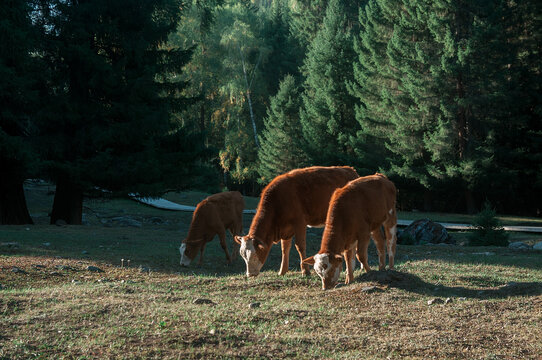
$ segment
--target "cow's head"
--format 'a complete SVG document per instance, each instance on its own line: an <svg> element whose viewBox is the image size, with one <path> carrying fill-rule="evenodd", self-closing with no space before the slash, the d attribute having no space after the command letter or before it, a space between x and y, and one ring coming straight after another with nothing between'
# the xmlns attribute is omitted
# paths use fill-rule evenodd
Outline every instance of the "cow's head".
<svg viewBox="0 0 542 360"><path fill-rule="evenodd" d="M266 258L269 251L265 245L260 241L255 238L248 236L240 237L242 236L235 236L234 239L240 246L240 255L244 260L246 264L246 275L249 277L258 275L263 264Z"/></svg>
<svg viewBox="0 0 542 360"><path fill-rule="evenodd" d="M179 248L180 256L180 266L189 266L191 262L196 256L198 251L201 245L202 238L195 241L189 241L188 242L186 238L182 243Z"/></svg>
<svg viewBox="0 0 542 360"><path fill-rule="evenodd" d="M313 265L315 272L319 275L322 280L322 289L325 290L335 287L338 281L342 266L343 257L338 254L333 255L326 253L321 254L317 254L303 260L303 264Z"/></svg>

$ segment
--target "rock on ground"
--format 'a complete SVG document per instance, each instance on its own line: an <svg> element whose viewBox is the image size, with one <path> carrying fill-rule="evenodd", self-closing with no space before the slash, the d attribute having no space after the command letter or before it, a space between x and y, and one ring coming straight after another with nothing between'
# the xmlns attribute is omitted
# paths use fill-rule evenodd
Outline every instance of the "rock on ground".
<svg viewBox="0 0 542 360"><path fill-rule="evenodd" d="M440 224L427 219L421 219L413 222L398 235L398 243L401 244L417 245L422 244L455 244L455 240L450 236L445 228Z"/></svg>
<svg viewBox="0 0 542 360"><path fill-rule="evenodd" d="M103 272L105 271L95 266L88 266L87 269L88 271L95 272Z"/></svg>
<svg viewBox="0 0 542 360"><path fill-rule="evenodd" d="M212 300L203 298L198 298L193 301L193 304L205 304L216 305Z"/></svg>

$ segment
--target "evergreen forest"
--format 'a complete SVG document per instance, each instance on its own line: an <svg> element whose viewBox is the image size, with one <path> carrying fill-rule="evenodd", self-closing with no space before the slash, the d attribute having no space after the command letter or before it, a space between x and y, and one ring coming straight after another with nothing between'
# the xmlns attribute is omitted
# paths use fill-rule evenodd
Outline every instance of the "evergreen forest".
<svg viewBox="0 0 542 360"><path fill-rule="evenodd" d="M399 209L475 213L487 201L501 213L542 216L542 2L538 0L236 0L2 0L0 8L0 224L31 224L22 185L26 179L42 179L57 185L50 221L81 224L83 197L124 196L159 196L171 190L198 189L211 193L230 188L254 196L277 175L295 168L316 165L351 165L363 176L381 171L397 184Z"/></svg>

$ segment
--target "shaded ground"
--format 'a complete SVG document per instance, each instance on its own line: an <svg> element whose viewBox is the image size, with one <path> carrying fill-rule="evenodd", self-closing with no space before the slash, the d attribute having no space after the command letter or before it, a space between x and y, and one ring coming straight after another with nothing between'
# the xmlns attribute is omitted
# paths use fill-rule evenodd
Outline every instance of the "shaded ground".
<svg viewBox="0 0 542 360"><path fill-rule="evenodd" d="M296 251L292 249L289 273L283 277L276 275L280 262L280 246L274 246L260 277L248 279L244 276L244 262L239 258L229 266L217 240L209 243L202 267L180 268L177 248L189 225L191 214L155 210L133 202L118 200L85 202L88 225L57 227L40 220L36 226L0 226L0 359L128 359L243 359L247 358L360 359L539 359L542 352L542 253L534 251L522 252L499 248L471 248L456 246L398 246L395 271L363 273L357 268L354 284L323 292L317 276L301 277ZM311 229L308 233L309 255L317 251L321 230ZM122 225L119 221L111 221L120 214L141 222L140 227ZM368 254L371 265L376 266L378 258L372 245ZM38 198L30 211L40 214ZM99 267L103 272L90 271L89 266ZM251 218L245 217L245 231Z"/></svg>

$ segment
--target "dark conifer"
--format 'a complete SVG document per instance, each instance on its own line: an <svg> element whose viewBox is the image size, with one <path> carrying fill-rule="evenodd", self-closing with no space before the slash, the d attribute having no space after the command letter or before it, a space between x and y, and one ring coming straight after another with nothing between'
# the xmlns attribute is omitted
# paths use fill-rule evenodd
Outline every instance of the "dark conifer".
<svg viewBox="0 0 542 360"><path fill-rule="evenodd" d="M33 161L34 155L30 148L29 137L32 132L32 122L37 106L37 80L40 76L37 66L37 58L32 56L36 40L36 34L33 29L30 17L30 7L27 1L11 1L7 0L1 2L0 7L0 143L0 224L22 224L33 223L27 208L23 187L23 182L34 170Z"/></svg>
<svg viewBox="0 0 542 360"><path fill-rule="evenodd" d="M346 81L353 77L352 63L355 57L350 27L346 15L346 7L341 0L332 0L328 6L322 28L311 43L304 64L304 70L306 74L303 96L303 107L301 113L301 122L307 146L306 150L312 165L328 165L351 164L353 154L350 144L350 138L355 132L357 128L354 111L356 100L347 90Z"/></svg>
<svg viewBox="0 0 542 360"><path fill-rule="evenodd" d="M417 182L429 190L452 183L465 195L465 203L470 213L475 210L476 200L472 193L487 190L487 175L491 169L498 168L496 138L508 131L506 124L511 115L517 129L525 125L517 114L510 114L514 101L513 91L514 66L518 53L511 36L510 31L513 10L510 3L498 0L481 2L372 0L360 12L361 31L356 43L358 58L355 68L356 84L352 85L353 92L363 105L357 108L356 114L364 133L379 138L391 153L390 159L392 172Z"/></svg>
<svg viewBox="0 0 542 360"><path fill-rule="evenodd" d="M175 80L190 57L190 51L167 47L168 35L177 28L181 13L180 2L176 0L155 0L142 2L137 0L119 1L52 0L46 4L41 14L47 39L43 51L52 72L50 100L41 115L39 148L46 162L45 173L57 186L51 222L62 219L71 224L80 224L83 194L97 188L121 195L134 191L144 195L155 195L169 188L179 188L190 184L192 173L198 174L194 164L202 154L203 145L174 122L172 115L185 107L188 100L179 95L186 83Z"/></svg>
<svg viewBox="0 0 542 360"><path fill-rule="evenodd" d="M260 181L265 184L269 182L275 177L293 169L303 167L307 165L307 158L302 150L303 146L303 138L300 130L299 111L301 104L298 87L296 86L294 76L288 75L282 80L278 93L271 100L270 107L267 112L267 116L264 120L264 130L261 139L261 147L259 151L259 166L258 171L260 175Z"/></svg>

